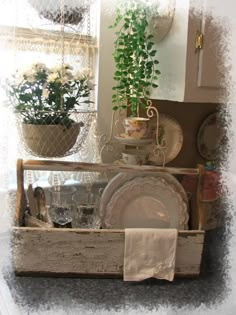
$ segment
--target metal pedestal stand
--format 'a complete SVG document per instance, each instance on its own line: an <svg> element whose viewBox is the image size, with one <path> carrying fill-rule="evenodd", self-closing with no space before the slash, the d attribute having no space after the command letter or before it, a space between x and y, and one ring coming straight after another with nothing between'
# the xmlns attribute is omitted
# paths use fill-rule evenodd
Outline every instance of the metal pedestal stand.
<svg viewBox="0 0 236 315"><path fill-rule="evenodd" d="M151 142L155 144L153 148L153 154L157 157L162 156L162 166L164 167L166 162L165 155L165 148L167 147L167 143L165 139L164 138L160 140L159 137L159 113L156 107L153 106L151 101L150 99L147 103L146 113L147 117L151 119L151 118L156 117L156 127L155 136L152 140ZM105 134L101 135L100 140L101 145L100 156L101 156L105 149L108 152L113 152L114 147L113 146L114 141L112 141L113 139L114 127L121 121L119 120L115 120L115 116L116 112L114 111L113 110L109 136L107 137ZM150 145L150 142L146 142L145 139L138 140L134 140L132 143L124 138L120 140L115 137L116 140L122 144L135 146L137 150L141 147L148 145ZM121 111L118 111L120 117L122 115Z"/></svg>

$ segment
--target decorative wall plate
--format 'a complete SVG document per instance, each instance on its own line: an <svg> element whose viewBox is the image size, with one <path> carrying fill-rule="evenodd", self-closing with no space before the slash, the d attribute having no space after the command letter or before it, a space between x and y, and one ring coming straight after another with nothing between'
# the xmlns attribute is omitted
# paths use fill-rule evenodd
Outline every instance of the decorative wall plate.
<svg viewBox="0 0 236 315"><path fill-rule="evenodd" d="M220 148L224 143L224 135L222 131L222 127L217 124L217 112L216 112L207 116L205 120L202 123L199 129L197 137L197 142L198 150L200 154L204 159L209 160L215 160L217 159L220 152Z"/></svg>
<svg viewBox="0 0 236 315"><path fill-rule="evenodd" d="M162 114L160 114L159 119L159 123L160 127L163 131L163 138L166 142L166 148L164 149L165 157L165 163L167 163L175 159L179 153L182 147L183 143L183 131L180 125L175 119L168 115ZM149 161L155 164L156 165L163 165L163 157L160 153L158 157L153 153L154 147L155 149L155 144L152 145L148 146L147 151L148 149L149 155Z"/></svg>
<svg viewBox="0 0 236 315"><path fill-rule="evenodd" d="M123 185L120 189L118 189L112 197L106 209L106 213L104 218L103 227L106 228L122 229L129 228L176 228L181 230L186 228L189 217L186 204L181 197L167 181L159 177L137 177Z"/></svg>

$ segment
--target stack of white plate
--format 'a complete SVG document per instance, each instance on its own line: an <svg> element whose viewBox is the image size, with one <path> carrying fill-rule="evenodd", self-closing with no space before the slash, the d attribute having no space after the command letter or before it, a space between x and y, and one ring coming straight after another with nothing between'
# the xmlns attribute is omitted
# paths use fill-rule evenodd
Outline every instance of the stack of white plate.
<svg viewBox="0 0 236 315"><path fill-rule="evenodd" d="M188 199L185 191L177 179L173 175L166 173L162 173L139 175L133 175L120 173L115 176L108 184L104 190L100 200L99 211L102 218L102 227L115 229L134 228L176 228L182 230L188 228L188 221L189 217L188 210Z"/></svg>

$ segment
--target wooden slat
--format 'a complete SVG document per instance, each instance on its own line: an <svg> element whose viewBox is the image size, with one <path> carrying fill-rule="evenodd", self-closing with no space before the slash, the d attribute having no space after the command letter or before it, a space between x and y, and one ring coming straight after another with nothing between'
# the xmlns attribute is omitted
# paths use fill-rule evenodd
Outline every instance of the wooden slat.
<svg viewBox="0 0 236 315"><path fill-rule="evenodd" d="M82 276L122 277L123 272L124 246L125 230L91 230L67 229L21 228L13 227L14 261L15 274L22 275L32 274L58 276ZM176 277L196 276L199 274L204 237L204 231L179 231L177 247L176 268Z"/></svg>
<svg viewBox="0 0 236 315"><path fill-rule="evenodd" d="M204 212L204 220L202 224L201 228L206 231L214 229L219 228L225 225L225 210L226 209L222 208L222 203L221 199L219 199L209 202L201 202L201 207Z"/></svg>
<svg viewBox="0 0 236 315"><path fill-rule="evenodd" d="M23 161L19 159L17 162L16 169L17 167L17 185L16 202L15 215L14 219L14 223L16 226L20 226L24 223L23 222L24 211L27 205L26 197L24 189L24 178L23 165Z"/></svg>
<svg viewBox="0 0 236 315"><path fill-rule="evenodd" d="M34 193L33 188L31 183L28 187L28 188L27 192L26 192L29 204L30 212L33 217L37 217L38 213L39 215L39 210L37 206L36 198L34 197Z"/></svg>
<svg viewBox="0 0 236 315"><path fill-rule="evenodd" d="M14 267L16 274L21 275L78 276L93 277L122 277L123 272L124 246L124 230L92 230L70 229L60 229L39 227L13 227L13 245ZM201 176L201 171L200 167L196 169L182 168L172 168L148 166L137 166L83 163L41 160L30 160L26 161L18 160L17 167L17 182L18 186L16 212L16 225L22 226L24 211L26 206L25 195L23 184L25 170L83 171L108 172L146 173L165 172L176 174L188 174ZM179 231L177 248L176 267L176 277L192 277L199 276L202 251L204 239L204 231Z"/></svg>
<svg viewBox="0 0 236 315"><path fill-rule="evenodd" d="M203 165L198 165L199 172L197 188L197 205L196 209L198 213L199 223L198 229L201 230L202 230L205 223L205 213L202 202L202 190L204 174L205 170Z"/></svg>
<svg viewBox="0 0 236 315"><path fill-rule="evenodd" d="M181 174L198 175L200 171L196 168L181 168L167 167L149 166L145 165L141 166L131 165L121 165L107 164L85 163L75 162L48 160L23 160L23 166L24 170L42 170L49 171L47 170L56 171L68 171L99 172L120 172L133 173L137 172L142 173L146 173L151 172L149 173L161 172L175 174Z"/></svg>
<svg viewBox="0 0 236 315"><path fill-rule="evenodd" d="M200 188L199 184L200 185L199 181L201 176L198 176L194 182L193 193L191 194L190 203L190 213L189 228L192 230L199 230L199 213L198 209L199 203L198 198L200 197L198 191Z"/></svg>

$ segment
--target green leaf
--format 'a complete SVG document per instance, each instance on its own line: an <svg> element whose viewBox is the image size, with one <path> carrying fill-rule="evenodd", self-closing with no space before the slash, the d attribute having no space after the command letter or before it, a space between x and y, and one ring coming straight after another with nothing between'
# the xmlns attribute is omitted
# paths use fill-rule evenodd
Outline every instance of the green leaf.
<svg viewBox="0 0 236 315"><path fill-rule="evenodd" d="M115 76L120 76L122 73L119 71L115 71L115 75L114 73Z"/></svg>
<svg viewBox="0 0 236 315"><path fill-rule="evenodd" d="M150 62L147 62L146 66L148 67L146 68L151 68L153 66L153 62L152 61L148 61Z"/></svg>
<svg viewBox="0 0 236 315"><path fill-rule="evenodd" d="M157 51L156 50L152 50L150 53L150 56L154 57L156 55Z"/></svg>
<svg viewBox="0 0 236 315"><path fill-rule="evenodd" d="M118 110L119 107L118 106L114 106L112 109L115 111Z"/></svg>
<svg viewBox="0 0 236 315"><path fill-rule="evenodd" d="M152 82L152 87L155 88L159 87L158 86L157 84L153 83Z"/></svg>
<svg viewBox="0 0 236 315"><path fill-rule="evenodd" d="M149 40L153 38L154 36L151 34L150 33L147 37L147 40Z"/></svg>
<svg viewBox="0 0 236 315"><path fill-rule="evenodd" d="M153 42L149 42L147 45L147 50L151 50L154 44Z"/></svg>

